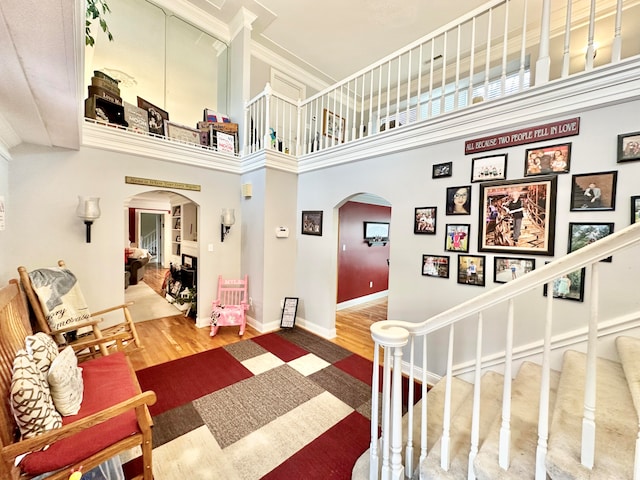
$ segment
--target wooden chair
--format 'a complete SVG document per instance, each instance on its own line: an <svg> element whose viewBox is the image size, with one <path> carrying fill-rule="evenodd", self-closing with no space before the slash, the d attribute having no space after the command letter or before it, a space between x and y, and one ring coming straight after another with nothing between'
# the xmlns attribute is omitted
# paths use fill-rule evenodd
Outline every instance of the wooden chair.
<svg viewBox="0 0 640 480"><path fill-rule="evenodd" d="M84 388L82 405L78 415L63 417L63 427L45 431L31 438L20 440L16 434L18 427L10 405L13 361L18 350L25 348L25 338L32 334L26 302L17 281L13 280L9 285L0 289L0 398L0 478L8 480L26 480L49 471L56 471L47 480L67 480L72 470L77 470L82 466L84 473L113 457L134 447L141 447L144 471L137 479L152 480L152 444L151 421L148 406L155 404L156 396L152 390L142 393L135 374L127 357L123 352L118 352L83 363ZM29 454L16 466L15 459L24 454ZM69 456L76 459L67 464ZM109 396L102 390L107 388Z"/></svg>
<svg viewBox="0 0 640 480"><path fill-rule="evenodd" d="M246 312L249 308L248 299L248 278L246 274L243 279L224 279L221 274L218 279L218 286L217 297L212 306L212 320L210 336L215 336L220 326L231 326L240 325L239 335L243 336L246 326Z"/></svg>
<svg viewBox="0 0 640 480"><path fill-rule="evenodd" d="M92 313L90 319L72 326L53 330L48 322L44 311L33 285L28 270L21 265L18 269L21 285L25 292L35 319L34 329L44 332L52 336L61 347L70 344L76 352L80 361L100 354L107 355L110 349L119 349L130 346L141 347L142 345L128 307L131 303L118 305ZM102 329L98 326L102 322L101 315L119 310L122 312L124 319L122 323ZM75 340L70 341L64 333L76 331L82 329L91 331ZM60 260L57 265L62 269L66 268L64 261ZM94 342L107 337L112 341L110 342Z"/></svg>

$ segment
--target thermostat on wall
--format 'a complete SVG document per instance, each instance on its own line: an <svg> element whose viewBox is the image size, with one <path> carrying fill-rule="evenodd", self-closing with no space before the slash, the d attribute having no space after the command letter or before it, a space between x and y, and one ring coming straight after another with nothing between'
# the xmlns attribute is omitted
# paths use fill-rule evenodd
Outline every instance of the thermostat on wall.
<svg viewBox="0 0 640 480"><path fill-rule="evenodd" d="M289 229L286 227L277 227L276 230L276 237L279 238L287 238L289 235Z"/></svg>

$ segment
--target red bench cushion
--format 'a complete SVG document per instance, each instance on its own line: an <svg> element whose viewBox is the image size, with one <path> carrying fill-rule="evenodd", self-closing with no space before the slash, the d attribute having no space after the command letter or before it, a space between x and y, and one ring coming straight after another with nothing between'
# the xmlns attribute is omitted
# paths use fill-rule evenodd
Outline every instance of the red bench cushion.
<svg viewBox="0 0 640 480"><path fill-rule="evenodd" d="M24 472L34 475L52 471L77 463L102 450L108 446L139 431L134 411L130 411L117 417L50 445L48 449L27 455L22 461L20 465ZM81 408L77 415L63 417L63 425L68 424L116 404L133 396L137 393L125 355L121 351L113 354L84 362L79 365L83 370L84 394Z"/></svg>

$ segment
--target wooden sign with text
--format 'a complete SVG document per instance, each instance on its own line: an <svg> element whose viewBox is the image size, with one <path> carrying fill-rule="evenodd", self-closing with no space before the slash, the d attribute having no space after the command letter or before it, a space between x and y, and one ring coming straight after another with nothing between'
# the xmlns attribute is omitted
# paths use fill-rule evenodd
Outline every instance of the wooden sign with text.
<svg viewBox="0 0 640 480"><path fill-rule="evenodd" d="M578 117L561 121L528 128L480 138L471 140L465 142L465 155L488 151L536 142L572 136L579 134L580 118Z"/></svg>

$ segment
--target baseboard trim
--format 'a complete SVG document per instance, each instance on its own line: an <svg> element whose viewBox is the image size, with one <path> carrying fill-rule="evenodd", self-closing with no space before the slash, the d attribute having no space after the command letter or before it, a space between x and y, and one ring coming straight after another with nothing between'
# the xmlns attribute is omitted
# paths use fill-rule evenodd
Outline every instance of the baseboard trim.
<svg viewBox="0 0 640 480"><path fill-rule="evenodd" d="M382 298L388 297L388 289L383 291L377 292L372 294L350 300L343 302L337 304L336 310L340 310L359 305L370 301L375 300Z"/></svg>

